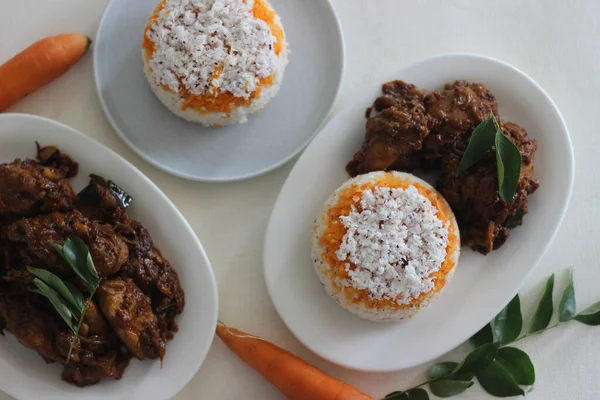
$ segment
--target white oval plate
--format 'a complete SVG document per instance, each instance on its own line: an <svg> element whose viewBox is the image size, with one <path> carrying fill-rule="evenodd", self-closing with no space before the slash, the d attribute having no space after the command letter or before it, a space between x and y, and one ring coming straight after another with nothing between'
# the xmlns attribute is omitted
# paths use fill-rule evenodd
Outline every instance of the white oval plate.
<svg viewBox="0 0 600 400"><path fill-rule="evenodd" d="M449 351L466 340L499 312L517 292L549 246L564 216L572 192L574 164L572 148L567 128L557 108L545 92L528 76L506 63L475 55L446 55L429 59L404 68L391 76L375 79L371 92L365 94L358 103L333 118L309 146L294 167L277 200L267 231L264 250L264 266L266 282L273 302L284 322L300 341L313 351L329 361L351 369L374 371L392 371L411 367L431 360ZM443 83L461 79L483 83L497 98L501 117L522 125L539 143L534 174L541 182L540 188L530 199L530 210L522 226L513 230L511 236L502 248L484 256L467 249L463 249L455 277L431 306L410 319L396 323L373 323L351 315L330 299L321 286L310 260L311 229L315 217L330 194L349 177L345 171L345 165L360 147L365 134L364 111L380 93L380 84L393 79L401 79L430 90L442 88Z"/></svg>
<svg viewBox="0 0 600 400"><path fill-rule="evenodd" d="M341 27L329 0L271 0L272 5L281 17L291 51L282 86L276 98L264 110L250 116L248 123L220 128L207 128L182 120L173 114L155 98L144 76L140 52L143 32L149 16L160 0L112 0L105 11L95 40L94 67L97 88L103 109L113 127L123 140L144 159L164 171L183 178L200 181L230 181L244 179L265 173L282 165L303 149L322 125L337 95L344 69L344 48Z"/></svg>
<svg viewBox="0 0 600 400"><path fill-rule="evenodd" d="M87 185L89 173L94 173L113 180L131 195L134 200L129 213L146 227L164 256L170 261L178 274L186 295L186 307L177 320L180 330L168 344L163 366L157 361L132 359L121 380L106 379L97 385L81 389L61 381L62 366L55 364L46 364L38 354L24 347L9 333L0 338L0 390L20 400L54 399L58 400L143 399L169 399L181 390L195 374L202 363L212 342L216 326L218 301L216 283L208 258L194 232L181 214L160 189L131 164L109 149L69 127L44 118L19 114L0 114L0 162L8 162L18 158L35 157L35 141L43 145L53 144L72 156L80 165L80 173L71 182L76 191Z"/></svg>

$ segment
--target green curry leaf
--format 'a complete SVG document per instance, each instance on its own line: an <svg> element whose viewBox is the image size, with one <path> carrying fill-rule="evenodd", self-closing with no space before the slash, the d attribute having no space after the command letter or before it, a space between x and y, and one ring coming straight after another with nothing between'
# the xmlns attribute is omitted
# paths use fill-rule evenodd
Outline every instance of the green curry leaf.
<svg viewBox="0 0 600 400"><path fill-rule="evenodd" d="M509 371L514 378L517 384L524 385L533 385L535 382L535 370L530 358L526 353L519 349L512 347L504 347L499 350L496 359L496 361L500 362L505 369Z"/></svg>
<svg viewBox="0 0 600 400"><path fill-rule="evenodd" d="M532 323L528 333L535 333L545 329L548 325L551 319L553 312L553 301L552 296L554 284L555 276L556 275L552 274L546 283L543 295L538 305L538 307L534 315Z"/></svg>
<svg viewBox="0 0 600 400"><path fill-rule="evenodd" d="M430 383L430 388L432 393L437 396L442 398L451 397L462 393L474 384L472 380L457 380L444 378L442 379L436 380Z"/></svg>
<svg viewBox="0 0 600 400"><path fill-rule="evenodd" d="M37 288L32 291L39 294L47 298L64 321L71 330L75 333L77 333L77 323L73 319L73 315L71 311L66 303L57 292L41 280L38 278L34 278L33 282Z"/></svg>
<svg viewBox="0 0 600 400"><path fill-rule="evenodd" d="M411 400L429 400L429 395L424 389L418 388L411 390L408 393L408 399Z"/></svg>
<svg viewBox="0 0 600 400"><path fill-rule="evenodd" d="M476 127L472 134L467 147L455 175L458 176L481 160L494 144L497 129L495 119L491 113L490 116Z"/></svg>
<svg viewBox="0 0 600 400"><path fill-rule="evenodd" d="M101 281L96 270L88 248L82 240L75 236L69 236L63 246L53 243L49 243L69 265L90 292L89 298L85 301L82 294L71 282L63 281L58 277L48 271L29 267L27 268L35 277L33 281L37 288L33 291L47 298L58 313L75 335L72 337L66 363L70 361L72 352L78 337L80 328L88 306L94 295Z"/></svg>
<svg viewBox="0 0 600 400"><path fill-rule="evenodd" d="M501 199L508 203L512 202L515 195L520 175L522 160L520 152L516 145L498 129L496 133L495 141L499 194Z"/></svg>
<svg viewBox="0 0 600 400"><path fill-rule="evenodd" d="M600 302L597 302L582 311L576 315L574 319L578 321L587 325L595 326L600 325Z"/></svg>
<svg viewBox="0 0 600 400"><path fill-rule="evenodd" d="M443 363L438 363L431 366L429 370L429 379L436 379L450 375L456 368L459 364L455 362L441 362Z"/></svg>
<svg viewBox="0 0 600 400"><path fill-rule="evenodd" d="M61 249L60 253L73 270L86 286L90 293L93 289L93 288L98 286L99 281L99 277L92 260L89 250L83 240L76 236L71 235L67 239ZM56 250L60 245L51 244Z"/></svg>
<svg viewBox="0 0 600 400"><path fill-rule="evenodd" d="M524 395L524 391L520 388L512 374L499 361L495 360L487 367L477 373L477 379L486 392L496 397L510 397L518 395Z"/></svg>
<svg viewBox="0 0 600 400"><path fill-rule="evenodd" d="M83 311L83 298L79 291L74 292L67 286L67 282L63 282L60 278L47 270L30 267L27 267L27 270L38 279L55 291L58 296L62 299L75 318L80 318Z"/></svg>
<svg viewBox="0 0 600 400"><path fill-rule="evenodd" d="M496 317L494 321L494 330L499 342L502 344L511 342L517 338L521 331L523 323L519 295L517 294L511 301Z"/></svg>
<svg viewBox="0 0 600 400"><path fill-rule="evenodd" d="M559 321L564 322L568 321L574 318L576 313L576 303L572 268L569 271L569 279L566 287L563 293L559 306Z"/></svg>
<svg viewBox="0 0 600 400"><path fill-rule="evenodd" d="M497 167L498 187L499 197L509 204L514 198L520 176L522 161L521 153L518 148L508 137L504 135L492 113L488 118L482 122L473 130L466 149L456 170L455 175L459 176L471 167L483 159L492 147L495 147L495 152Z"/></svg>
<svg viewBox="0 0 600 400"><path fill-rule="evenodd" d="M497 343L489 343L476 348L470 352L463 361L454 369L453 374L475 374L479 370L483 369L492 362L498 352L499 346Z"/></svg>
<svg viewBox="0 0 600 400"><path fill-rule="evenodd" d="M492 343L494 340L494 338L491 324L489 323L482 328L474 335L472 336L470 340L474 347L479 347L488 343Z"/></svg>

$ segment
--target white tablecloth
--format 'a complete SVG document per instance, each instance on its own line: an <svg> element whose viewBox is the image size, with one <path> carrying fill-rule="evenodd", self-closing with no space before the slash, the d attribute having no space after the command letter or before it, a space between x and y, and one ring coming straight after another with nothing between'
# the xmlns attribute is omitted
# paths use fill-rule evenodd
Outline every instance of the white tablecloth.
<svg viewBox="0 0 600 400"><path fill-rule="evenodd" d="M365 89L381 83L381 79L410 62L439 53L456 52L476 52L504 60L523 70L545 88L561 110L571 132L576 158L576 184L570 208L553 246L523 289L525 308L530 311L545 278L554 271L558 272L558 288L567 266L574 266L578 304L585 306L600 299L599 246L594 242L598 232L600 188L600 160L600 0L411 0L332 0L343 25L347 52L346 74L334 113L354 101ZM299 343L284 326L271 304L263 281L261 259L263 237L271 208L293 162L265 176L239 183L225 184L192 183L167 175L144 162L124 145L112 130L100 109L93 82L92 59L90 54L65 76L17 105L10 110L42 115L70 125L115 150L139 168L163 189L190 222L206 248L218 280L220 296L220 318L234 326L264 337L302 357L335 377L346 381L375 396L381 396L392 390L406 388L423 380L425 366L391 374L368 374L341 369L312 354ZM600 399L600 329L573 323L518 344L530 354L537 368L537 386L528 399ZM67 31L75 31L94 36L107 0L5 0L0 13L0 62L41 37ZM217 399L283 399L274 389L255 372L243 364L216 339L205 362L192 382L177 396L176 400ZM477 384L460 398L469 399L487 398ZM444 356L443 360L457 360L466 349L462 348ZM8 400L7 396L0 393L0 400Z"/></svg>

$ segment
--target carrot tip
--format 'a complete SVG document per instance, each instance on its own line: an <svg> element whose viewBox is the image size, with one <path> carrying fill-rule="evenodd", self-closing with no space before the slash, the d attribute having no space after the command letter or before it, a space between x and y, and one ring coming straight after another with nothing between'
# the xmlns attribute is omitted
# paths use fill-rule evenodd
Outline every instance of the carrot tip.
<svg viewBox="0 0 600 400"><path fill-rule="evenodd" d="M86 35L87 41L87 48L89 48L92 44L92 40L88 37Z"/></svg>

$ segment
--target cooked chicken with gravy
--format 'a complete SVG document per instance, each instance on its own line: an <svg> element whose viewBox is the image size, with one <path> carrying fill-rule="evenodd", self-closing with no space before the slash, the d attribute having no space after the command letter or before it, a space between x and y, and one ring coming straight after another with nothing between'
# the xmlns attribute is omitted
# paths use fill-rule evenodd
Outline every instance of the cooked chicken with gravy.
<svg viewBox="0 0 600 400"><path fill-rule="evenodd" d="M402 81L393 81L384 84L382 88L383 93L367 111L366 137L361 148L347 166L347 171L353 176L379 170L411 171L415 169L440 172L436 187L447 200L455 213L460 229L462 243L484 254L498 248L506 241L511 229L521 224L528 209L528 196L538 188L539 184L533 177L534 155L537 149L537 141L527 139L527 131L516 124L502 120L498 113L498 107L495 97L482 84L459 81L445 85L444 90L429 92ZM516 195L512 202L504 202L499 195L494 149L490 149L484 159L457 177L456 172L474 129L489 116L491 112L499 122L500 129L518 148L522 157L522 167Z"/></svg>
<svg viewBox="0 0 600 400"><path fill-rule="evenodd" d="M158 328L157 318L152 309L150 299L135 285L131 279L111 279L102 282L98 290L98 299L100 307L112 327L133 354L140 359L150 359L163 358L165 350L165 344Z"/></svg>
<svg viewBox="0 0 600 400"><path fill-rule="evenodd" d="M0 228L0 234L9 244L14 243L14 248L20 248L19 254L28 265L47 269L60 276L73 275L73 271L49 243L55 243L63 245L69 234L81 237L88 247L96 269L101 277L115 275L128 259L128 248L123 238L115 232L111 225L87 219L77 209L63 213L57 212L30 218L25 218L6 225Z"/></svg>
<svg viewBox="0 0 600 400"><path fill-rule="evenodd" d="M77 195L67 180L77 174L78 164L53 146L38 148L37 160L18 160L0 165L0 333L11 332L23 346L35 351L48 363L64 364L62 379L79 386L93 385L105 378L120 379L131 358L163 360L169 341L178 330L175 318L184 310L185 296L176 272L155 246L149 233L142 224L129 216L126 209L132 199L113 183L94 176L88 186ZM91 294L69 265L50 243L62 245L72 236L80 238L87 247L101 281L82 318L77 337L59 315L47 298L35 292L34 277L26 267L33 267L49 271L79 290L87 300Z"/></svg>

